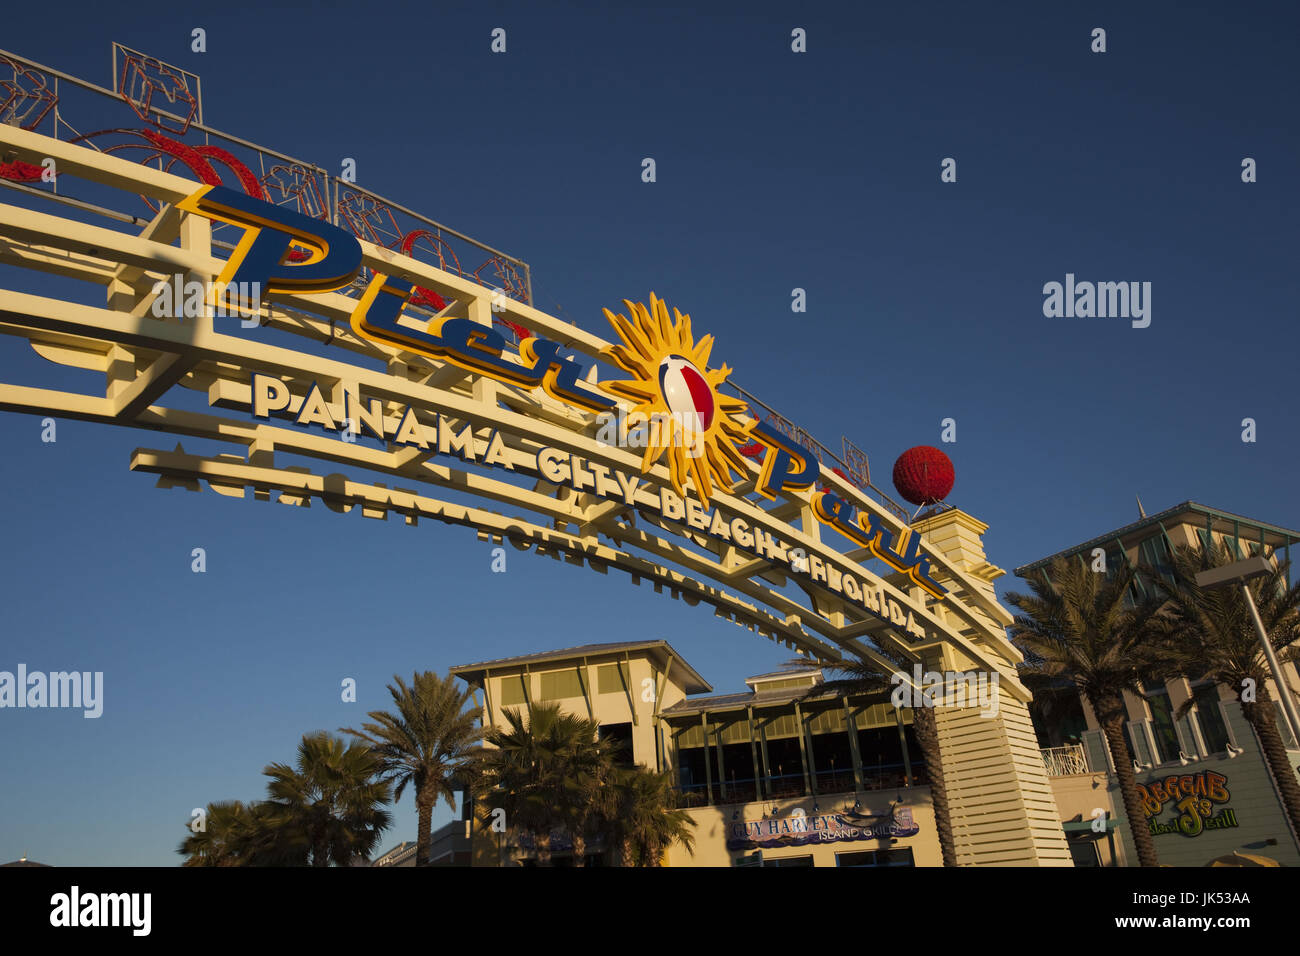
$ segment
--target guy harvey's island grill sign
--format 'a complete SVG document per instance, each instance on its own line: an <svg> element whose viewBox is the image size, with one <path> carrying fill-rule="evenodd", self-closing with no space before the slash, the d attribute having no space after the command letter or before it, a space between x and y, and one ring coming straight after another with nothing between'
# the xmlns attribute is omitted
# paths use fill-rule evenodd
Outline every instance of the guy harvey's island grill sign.
<svg viewBox="0 0 1300 956"><path fill-rule="evenodd" d="M542 389L556 401L618 421L616 443L644 448L641 474L666 457L672 488L660 489L659 515L802 574L869 613L924 639L925 628L898 602L842 568L790 545L709 502L715 486L728 491L747 470L739 448L755 442L764 449L756 490L771 501L785 489L806 490L820 477L820 464L811 451L766 423L748 417L746 403L717 391L731 369L708 369L712 336L695 341L688 318L651 295L650 307L624 300L631 317L604 311L622 342L605 350L604 356L633 377L628 380L589 383L577 363L561 354L561 344L536 337L525 338L512 354L500 332L467 318L438 317L426 323L401 315L415 283L376 272L351 315L351 328L362 338L433 358L510 385ZM251 382L251 413L260 418L278 417L337 431L350 419L357 431L396 445L455 455L466 461L532 474L554 484L644 508L636 492L649 488L642 478L549 446L521 461L495 431L484 440L467 423L457 434L446 418L407 406L393 424L380 401L345 392L342 410L330 405L316 383L299 403L281 379L254 373ZM252 310L263 293L324 293L348 286L360 271L363 251L356 237L333 225L220 186L204 186L176 205L179 209L243 228L244 234L213 286L212 303ZM930 576L930 558L920 547L920 535L904 529L901 542L879 517L859 510L833 492L822 489L811 497L815 516L940 600L947 590ZM310 253L298 262L289 261L292 245ZM617 414L620 397L633 405L626 415ZM688 479L696 497L686 494Z"/></svg>
<svg viewBox="0 0 1300 956"><path fill-rule="evenodd" d="M898 807L889 816L873 817L850 812L809 816L799 809L788 816L754 821L734 822L729 825L726 845L728 849L754 849L799 846L820 843L886 839L915 836L920 828L913 820L910 808Z"/></svg>

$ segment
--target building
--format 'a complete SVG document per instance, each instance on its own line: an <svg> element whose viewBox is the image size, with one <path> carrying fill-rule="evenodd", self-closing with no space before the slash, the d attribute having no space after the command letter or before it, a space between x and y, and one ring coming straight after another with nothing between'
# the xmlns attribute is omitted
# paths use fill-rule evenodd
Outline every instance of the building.
<svg viewBox="0 0 1300 956"><path fill-rule="evenodd" d="M461 819L453 820L433 831L430 866L462 866L471 864L471 845L469 821L462 815ZM377 858L368 865L376 867L416 867L417 845L414 841L403 841ZM467 809L462 800L462 810Z"/></svg>
<svg viewBox="0 0 1300 956"><path fill-rule="evenodd" d="M1125 694L1127 756L1138 770L1138 781L1150 796L1148 816L1140 824L1151 828L1160 862L1178 866L1199 866L1237 851L1270 857L1288 866L1300 865L1300 843L1292 832L1255 735L1245 719L1233 688L1182 678L1158 687L1144 687L1145 695ZM1030 710L1076 866L1136 865L1136 860L1108 747L1089 705L1067 683L1055 693L1039 694ZM1148 564L1167 575L1171 551L1185 545L1225 544L1241 558L1258 555L1289 560L1291 542L1300 543L1300 533L1188 501L1016 569L1022 579L1047 568L1058 557L1092 562L1100 550L1109 574L1125 563ZM1281 718L1278 723L1294 769L1300 766L1300 747ZM1179 807L1190 795L1209 802L1209 814L1190 814ZM1292 694L1300 687L1300 672L1293 663L1281 663ZM1098 808L1107 812L1105 833L1092 825ZM1278 687L1270 679L1269 691L1281 716ZM1140 582L1128 599L1130 604L1144 596ZM1182 719L1176 712L1189 700L1194 703Z"/></svg>
<svg viewBox="0 0 1300 956"><path fill-rule="evenodd" d="M370 865L374 867L415 867L417 844L413 841L403 841L374 860Z"/></svg>
<svg viewBox="0 0 1300 956"><path fill-rule="evenodd" d="M500 726L504 709L544 700L597 721L603 736L621 739L628 761L671 773L698 826L693 857L676 848L668 854L668 865L786 865L939 865L941 861L926 770L904 709L896 714L886 696L846 700L816 691L823 678L815 669L752 676L744 693L712 696L712 687L664 640L589 645L451 668L480 695L484 725ZM1071 855L1028 712L1028 693L1016 678L1014 663L1022 657L1003 632L1011 617L998 605L993 582L1005 572L987 560L981 539L988 526L956 507L931 511L909 525L949 569L935 572L954 589L933 614L943 633L922 637L908 630L909 615L894 602L889 623L928 673L984 676L990 685L989 706L947 700L934 712L958 865L1071 866ZM475 830L474 863L528 862L529 853L498 835L485 839ZM889 581L914 595L920 587L899 571ZM602 847L589 847L593 862L609 855ZM823 610L834 621L840 612L828 603ZM552 844L558 863L565 850Z"/></svg>
<svg viewBox="0 0 1300 956"><path fill-rule="evenodd" d="M844 697L815 691L824 678L815 666L749 677L745 693L705 697L713 688L664 640L589 645L451 668L482 696L486 725L499 726L504 709L548 701L598 722L601 736L619 741L623 762L671 772L683 804L697 822L694 854L675 846L668 854L667 865L888 866L938 865L941 861L924 764L906 712L893 708L884 694L872 698ZM527 862L529 851L490 834L475 833L474 863ZM555 862L562 865L572 853L560 839L555 845ZM589 848L590 863L608 862L605 848Z"/></svg>

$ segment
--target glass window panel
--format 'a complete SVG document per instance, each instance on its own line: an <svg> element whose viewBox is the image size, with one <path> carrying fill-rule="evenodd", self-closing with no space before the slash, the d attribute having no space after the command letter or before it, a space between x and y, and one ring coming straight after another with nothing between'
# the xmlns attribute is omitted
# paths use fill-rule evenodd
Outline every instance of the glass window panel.
<svg viewBox="0 0 1300 956"><path fill-rule="evenodd" d="M1174 723L1171 702L1167 689L1156 692L1150 692L1147 699L1152 715L1152 734L1155 739L1159 763L1171 762L1179 759L1180 746Z"/></svg>
<svg viewBox="0 0 1300 956"><path fill-rule="evenodd" d="M875 866L875 851L860 851L858 852L842 853L836 854L837 867L850 867Z"/></svg>
<svg viewBox="0 0 1300 956"><path fill-rule="evenodd" d="M1126 721L1127 732L1125 739L1128 746L1130 758L1134 760L1141 765L1154 765L1160 761L1153 758L1144 726L1145 721Z"/></svg>
<svg viewBox="0 0 1300 956"><path fill-rule="evenodd" d="M1212 754L1226 751L1230 741L1221 709L1218 705L1219 697L1215 684L1203 684L1192 689L1196 705L1197 717L1207 750Z"/></svg>

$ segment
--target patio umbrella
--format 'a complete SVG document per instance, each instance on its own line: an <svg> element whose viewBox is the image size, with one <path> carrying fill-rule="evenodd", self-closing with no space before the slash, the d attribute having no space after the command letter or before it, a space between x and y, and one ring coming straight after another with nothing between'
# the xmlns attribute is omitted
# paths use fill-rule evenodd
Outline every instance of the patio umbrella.
<svg viewBox="0 0 1300 956"><path fill-rule="evenodd" d="M1209 867L1280 867L1283 865L1278 861L1268 857L1252 854L1244 854L1234 850L1231 854L1217 857L1205 865Z"/></svg>

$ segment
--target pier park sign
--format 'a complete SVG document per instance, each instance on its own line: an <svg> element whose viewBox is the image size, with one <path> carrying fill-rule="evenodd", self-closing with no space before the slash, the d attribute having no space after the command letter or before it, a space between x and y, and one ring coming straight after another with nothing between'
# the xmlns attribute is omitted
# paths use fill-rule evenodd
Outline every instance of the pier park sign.
<svg viewBox="0 0 1300 956"><path fill-rule="evenodd" d="M481 538L607 573L612 568L820 660L836 661L846 652L885 665L874 645L890 644L919 655L949 644L971 665L1001 672L1002 685L1023 699L1003 629L1009 618L985 583L925 544L920 533L839 474L822 466L814 450L723 389L732 370L713 363L714 339L654 294L605 311L612 342L452 272L367 241L326 218L221 185L205 185L10 126L0 132L12 157L51 157L63 174L149 198L159 211L142 232L0 204L0 234L17 250L9 264L106 286L107 307L0 287L0 332L27 338L35 353L55 363L105 373L103 396L0 383L0 409L118 424L235 444L238 454L199 455L175 448L135 450L130 468L158 475L158 484L306 507L315 499L334 510L417 523L422 518L474 527ZM175 388L204 397L208 411L159 403ZM198 282L207 310L193 317L178 299ZM494 318L525 334L506 339ZM351 469L318 473L313 461ZM221 414L242 409L245 423Z"/></svg>

